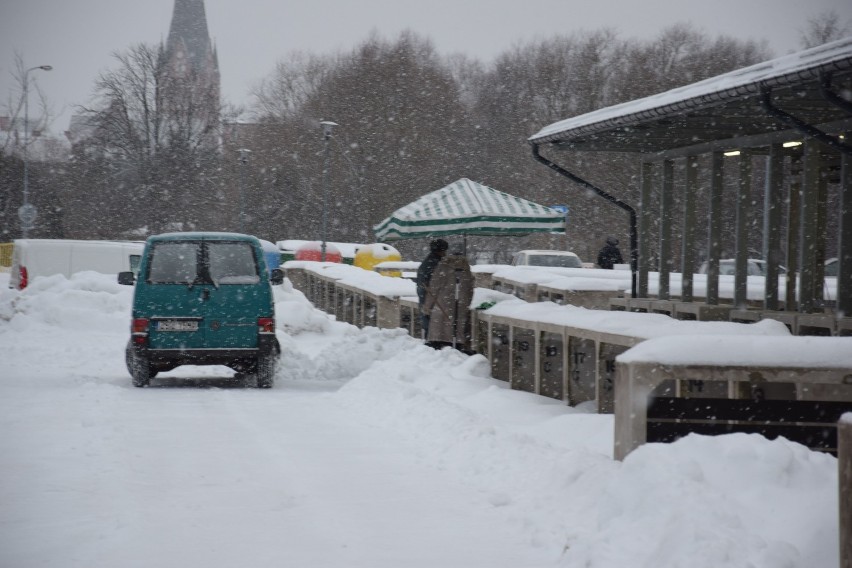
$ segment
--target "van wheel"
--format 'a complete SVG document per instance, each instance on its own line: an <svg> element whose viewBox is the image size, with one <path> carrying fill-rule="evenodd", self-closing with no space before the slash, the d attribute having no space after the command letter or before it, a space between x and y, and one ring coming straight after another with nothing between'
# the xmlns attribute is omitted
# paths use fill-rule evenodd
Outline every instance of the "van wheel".
<svg viewBox="0 0 852 568"><path fill-rule="evenodd" d="M156 375L156 371L153 370L150 362L147 358L140 356L137 351L129 345L126 350L126 361L127 367L131 375L133 386L138 387L144 387L149 385L151 379Z"/></svg>
<svg viewBox="0 0 852 568"><path fill-rule="evenodd" d="M273 355L262 355L258 357L256 369L256 379L258 388L272 388L274 381L274 377L275 365L278 358Z"/></svg>

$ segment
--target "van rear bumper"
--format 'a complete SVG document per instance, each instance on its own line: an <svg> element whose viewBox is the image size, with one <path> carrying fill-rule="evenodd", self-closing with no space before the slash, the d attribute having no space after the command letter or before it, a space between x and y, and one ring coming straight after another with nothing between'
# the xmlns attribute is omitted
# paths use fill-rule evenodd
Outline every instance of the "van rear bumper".
<svg viewBox="0 0 852 568"><path fill-rule="evenodd" d="M133 346L139 356L148 360L154 367L171 368L186 364L195 365L225 365L231 367L250 367L255 364L259 356L276 355L280 352L280 346L274 334L259 334L257 348L177 349L152 349L142 346Z"/></svg>

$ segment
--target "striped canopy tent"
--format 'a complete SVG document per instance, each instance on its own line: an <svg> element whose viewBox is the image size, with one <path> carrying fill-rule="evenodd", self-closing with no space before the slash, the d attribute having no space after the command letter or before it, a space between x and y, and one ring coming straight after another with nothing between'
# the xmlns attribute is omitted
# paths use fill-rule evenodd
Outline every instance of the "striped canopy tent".
<svg viewBox="0 0 852 568"><path fill-rule="evenodd" d="M501 236L516 236L539 232L565 233L565 217L562 212L491 188L468 179L463 178L443 188L434 191L395 211L387 218L373 227L377 240L384 241L452 235Z"/></svg>

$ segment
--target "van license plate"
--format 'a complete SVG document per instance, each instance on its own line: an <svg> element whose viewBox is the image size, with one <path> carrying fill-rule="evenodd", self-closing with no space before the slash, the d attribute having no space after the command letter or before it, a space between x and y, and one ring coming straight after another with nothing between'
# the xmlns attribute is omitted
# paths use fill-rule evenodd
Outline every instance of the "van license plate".
<svg viewBox="0 0 852 568"><path fill-rule="evenodd" d="M190 320L162 320L157 322L157 330L167 332L192 332L198 330L198 321Z"/></svg>

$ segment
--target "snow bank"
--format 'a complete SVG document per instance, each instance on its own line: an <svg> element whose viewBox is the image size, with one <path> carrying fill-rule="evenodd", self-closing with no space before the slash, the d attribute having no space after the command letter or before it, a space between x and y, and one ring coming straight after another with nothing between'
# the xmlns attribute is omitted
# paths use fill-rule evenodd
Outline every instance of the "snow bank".
<svg viewBox="0 0 852 568"><path fill-rule="evenodd" d="M435 519L444 534L476 533L465 519L486 519L497 529L489 550L471 545L443 548L446 542L425 529L402 538L429 545L442 566L505 568L513 567L810 568L838 565L837 460L782 439L769 441L759 435L689 436L673 444L645 444L621 463L612 460L613 416L592 414L557 401L510 389L492 377L485 358L429 349L400 330L357 329L313 309L299 292L287 285L275 288L278 331L284 352L275 387L267 391L228 387L180 388L173 378L152 389L133 389L123 363L132 291L99 274L37 280L25 293L0 290L0 422L8 436L0 438L6 474L0 488L0 561L36 557L30 565L71 567L99 565L188 565L201 558L208 567L273 565L272 559L322 557L331 566L425 566L399 548L400 538L377 538L372 527L397 527L399 537L418 524L412 513L450 490L469 489L458 498L457 511ZM305 465L284 450L335 437L292 424L294 408L307 407L298 420L358 431L361 444L375 438L377 446L352 450L330 445L332 454ZM428 490L412 478L393 480L404 491L391 492L371 470L356 466L381 458L397 472L417 465L418 480L430 479ZM753 324L767 344L788 339L774 329ZM637 322L619 323L606 311L600 324L636 330ZM487 552L495 547L516 552L515 557L495 561ZM310 492L314 487L341 487L329 500ZM352 555L362 537L377 546ZM585 310L565 309L568 318L589 318ZM341 519L358 519L359 533Z"/></svg>

